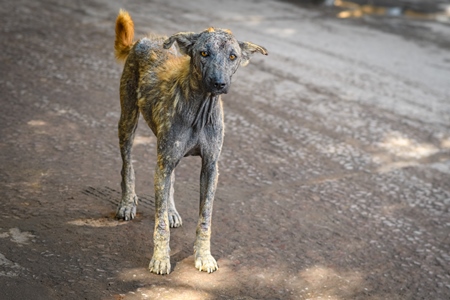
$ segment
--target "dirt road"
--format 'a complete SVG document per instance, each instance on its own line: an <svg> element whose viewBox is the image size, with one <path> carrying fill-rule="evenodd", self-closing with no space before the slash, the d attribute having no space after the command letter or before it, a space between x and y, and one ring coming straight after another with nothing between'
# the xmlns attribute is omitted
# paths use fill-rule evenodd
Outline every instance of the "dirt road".
<svg viewBox="0 0 450 300"><path fill-rule="evenodd" d="M450 30L446 24L388 19L338 20L329 12L303 8L287 2L265 1L189 1L106 1L19 0L1 2L0 53L0 299L450 299L450 53L445 42ZM118 94L121 67L113 58L114 21L120 7L126 8L134 18L138 37L150 31L168 35L180 31L199 31L210 26L230 28L238 38L266 46L269 57L256 57L236 74L229 94L224 97L226 136L220 163L220 176L214 209L212 251L221 268L211 275L194 270L192 252L198 208L199 158L185 158L177 170L176 201L184 226L171 232L172 268L170 276L156 276L146 270L152 254L153 207L153 171L155 163L155 138L141 121L134 149L137 189L140 200L137 220L120 223L113 218L120 195L120 160L116 128L120 112Z"/></svg>

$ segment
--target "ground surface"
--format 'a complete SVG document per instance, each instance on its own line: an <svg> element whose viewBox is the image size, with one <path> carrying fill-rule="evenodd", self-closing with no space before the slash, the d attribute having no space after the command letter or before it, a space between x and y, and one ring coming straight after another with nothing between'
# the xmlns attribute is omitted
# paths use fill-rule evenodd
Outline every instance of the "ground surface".
<svg viewBox="0 0 450 300"><path fill-rule="evenodd" d="M450 28L445 24L388 19L338 20L329 12L302 8L290 2L256 1L190 1L188 6L184 1L106 1L18 0L2 2L0 16L2 20L0 46L0 281L1 299L270 299L450 299L450 53L447 47ZM258 56L236 74L230 93L224 97L226 133L213 221L212 251L221 268L209 276L194 269L192 251L198 204L199 158L186 158L177 170L176 202L183 219L183 227L171 231L172 273L168 276L151 275L146 269L152 254L153 202L153 173L155 158L155 138L141 121L134 150L138 194L141 200L136 221L120 223L113 218L120 195L120 161L116 129L119 114L118 85L122 67L113 60L114 21L120 6L129 10L135 21L138 37L150 31L167 34L183 31L199 31L210 26L230 28L240 40L250 40L268 48L269 57Z"/></svg>

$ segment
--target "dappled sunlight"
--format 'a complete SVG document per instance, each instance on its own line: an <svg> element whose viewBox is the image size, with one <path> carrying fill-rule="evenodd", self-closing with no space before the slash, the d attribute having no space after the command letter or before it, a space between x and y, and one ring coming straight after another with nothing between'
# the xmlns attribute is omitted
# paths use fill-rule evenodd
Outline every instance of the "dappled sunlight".
<svg viewBox="0 0 450 300"><path fill-rule="evenodd" d="M377 145L392 154L399 157L409 159L419 159L430 156L439 152L439 149L433 145L428 143L420 143L414 140L408 138L399 134L391 134L384 139L381 143Z"/></svg>
<svg viewBox="0 0 450 300"><path fill-rule="evenodd" d="M181 300L186 299L199 300L203 300L216 299L211 294L205 291L200 290L184 285L177 286L177 285L171 283L167 276L161 277L162 280L155 281L144 286L140 287L133 291L124 294L120 294L116 295L116 298L124 300L131 299L166 299ZM146 277L151 276L148 272ZM133 279L137 279L134 275Z"/></svg>
<svg viewBox="0 0 450 300"><path fill-rule="evenodd" d="M120 280L130 282L139 282L137 289L121 295L122 299L162 299L216 299L219 295L229 298L240 295L240 290L247 290L250 286L254 288L247 296L262 298L277 292L281 295L289 295L294 298L307 299L327 299L336 300L351 299L356 295L367 292L362 274L357 271L340 271L336 269L319 265L297 271L291 270L287 264L280 264L273 268L266 268L251 266L239 269L234 268L232 261L225 259L219 259L219 270L211 274L200 272L194 268L194 259L192 255L175 264L176 265L169 276L162 276L150 274L146 268L130 269L122 271L119 276Z"/></svg>
<svg viewBox="0 0 450 300"><path fill-rule="evenodd" d="M122 296L122 299L133 299L137 296L141 299L214 299L213 295L219 291L223 291L226 296L228 291L233 290L237 288L242 278L231 269L232 263L225 259L218 260L219 267L218 271L210 274L205 272L201 272L194 268L194 257L190 256L176 263L172 262L172 269L171 274L163 276L150 273L147 268L140 268L128 269L121 272L119 276L120 280L128 282L138 281L141 287Z"/></svg>
<svg viewBox="0 0 450 300"><path fill-rule="evenodd" d="M31 120L27 122L27 125L30 126L35 134L47 135L49 134L49 130L50 128L48 123L42 120Z"/></svg>
<svg viewBox="0 0 450 300"><path fill-rule="evenodd" d="M420 165L425 160L440 152L440 148L430 143L422 143L410 138L406 137L402 134L398 132L394 132L387 135L381 142L377 143L377 146L385 151L383 152L374 154L374 161L382 166L378 167L378 172L384 173L397 169ZM441 148L446 144L442 141Z"/></svg>
<svg viewBox="0 0 450 300"><path fill-rule="evenodd" d="M375 15L382 15L386 14L386 8L382 7L378 7L370 5L359 5L355 3L345 1L337 0L333 3L337 6L342 8L349 9L338 13L337 17L340 18L359 18L366 14Z"/></svg>
<svg viewBox="0 0 450 300"><path fill-rule="evenodd" d="M48 124L44 121L40 120L29 120L31 121L27 122L27 124L34 127L43 126L47 125Z"/></svg>
<svg viewBox="0 0 450 300"><path fill-rule="evenodd" d="M27 244L36 237L36 236L29 232L23 231L22 231L18 228L13 228L9 229L9 232L1 232L1 227L0 230L0 238L8 238L13 242L14 242L20 245L25 245Z"/></svg>
<svg viewBox="0 0 450 300"><path fill-rule="evenodd" d="M168 288L164 287L152 287L148 288L138 288L132 295L126 296L123 299L133 298L138 297L138 299L166 299L181 300L188 299L197 300L201 300L216 299L212 295L203 291L181 287L172 287Z"/></svg>
<svg viewBox="0 0 450 300"><path fill-rule="evenodd" d="M415 10L414 6L409 6L386 2L384 4L380 2L378 6L370 2L367 4L360 4L349 1L335 0L332 5L345 10L338 13L337 17L342 19L351 18L360 18L367 15L396 17L400 16L404 16L415 19L432 20L448 23L449 21L449 14L447 10L440 9L440 11L432 12L423 12Z"/></svg>
<svg viewBox="0 0 450 300"><path fill-rule="evenodd" d="M232 262L227 259L218 259L219 268L216 272L209 274L205 272L201 272L194 268L194 256L190 256L177 263L174 272L175 272L174 281L180 284L186 284L195 288L204 290L227 289L239 286L239 277L232 269Z"/></svg>
<svg viewBox="0 0 450 300"><path fill-rule="evenodd" d="M101 218L97 219L79 219L67 222L68 224L78 226L99 227L113 227L126 224L126 222L119 221L115 219L109 218Z"/></svg>
<svg viewBox="0 0 450 300"><path fill-rule="evenodd" d="M306 269L300 272L299 273L299 279L306 282L306 286L303 290L310 299L349 299L350 295L359 294L364 288L362 275L358 272L337 272L336 270L322 266L314 266L316 267Z"/></svg>
<svg viewBox="0 0 450 300"><path fill-rule="evenodd" d="M355 295L363 293L365 289L363 277L358 271L338 271L332 268L317 265L313 267L301 270L297 273L292 274L283 268L264 269L252 268L251 276L253 280L259 281L258 286L268 288L275 289L281 292L292 295L294 298L307 299L330 299L334 300L351 299Z"/></svg>

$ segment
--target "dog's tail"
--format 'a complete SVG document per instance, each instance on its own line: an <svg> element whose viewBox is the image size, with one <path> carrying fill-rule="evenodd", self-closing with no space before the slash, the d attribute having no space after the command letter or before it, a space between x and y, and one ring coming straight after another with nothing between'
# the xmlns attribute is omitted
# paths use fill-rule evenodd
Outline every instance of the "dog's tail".
<svg viewBox="0 0 450 300"><path fill-rule="evenodd" d="M115 43L114 47L115 51L115 56L118 60L122 61L126 59L133 45L134 31L134 24L128 12L121 9L118 16L116 20L115 31L116 36L115 37Z"/></svg>

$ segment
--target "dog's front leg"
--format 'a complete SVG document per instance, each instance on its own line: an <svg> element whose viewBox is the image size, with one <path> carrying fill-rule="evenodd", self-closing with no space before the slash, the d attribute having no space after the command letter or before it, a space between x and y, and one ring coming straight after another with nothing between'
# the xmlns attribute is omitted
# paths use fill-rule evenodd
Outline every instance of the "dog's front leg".
<svg viewBox="0 0 450 300"><path fill-rule="evenodd" d="M208 161L208 159L203 158L200 182L200 212L198 224L196 232L196 239L194 247L195 267L201 271L204 271L210 273L217 270L218 266L216 261L211 254L210 249L211 225L212 214L214 197L217 184L218 172L217 160L212 161Z"/></svg>
<svg viewBox="0 0 450 300"><path fill-rule="evenodd" d="M171 176L173 169L158 155L159 157L154 179L155 191L155 218L154 241L154 249L153 256L149 265L149 271L158 274L169 274L171 269L170 258L170 248L169 244L170 240L170 225L168 215L168 202L171 183Z"/></svg>

